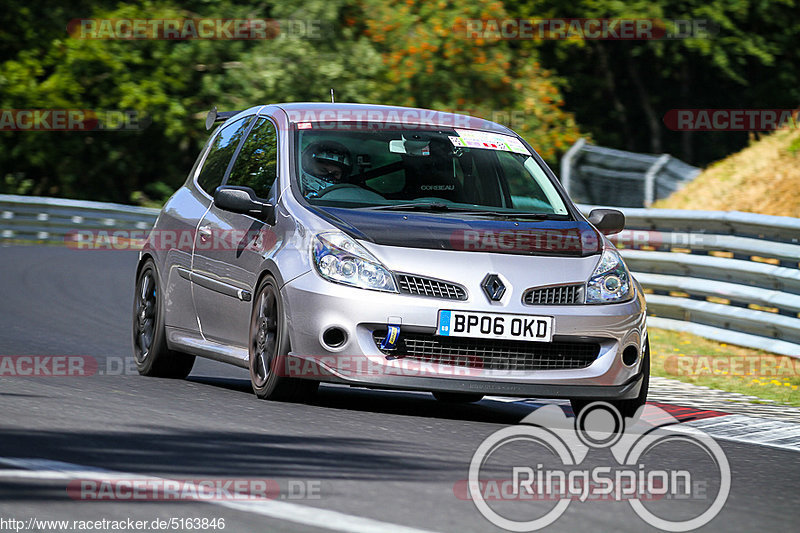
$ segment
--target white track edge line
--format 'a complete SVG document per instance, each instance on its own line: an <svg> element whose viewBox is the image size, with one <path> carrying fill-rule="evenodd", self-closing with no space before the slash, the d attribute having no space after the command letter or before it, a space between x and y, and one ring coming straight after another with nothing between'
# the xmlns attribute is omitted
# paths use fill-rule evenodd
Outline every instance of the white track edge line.
<svg viewBox="0 0 800 533"><path fill-rule="evenodd" d="M252 502L240 502L220 500L199 500L198 502L222 506L233 510L251 513L328 530L358 533L384 533L388 531L400 533L434 533L434 532L353 515L331 510L272 500L264 500ZM18 468L8 472L15 478L25 477L23 472L30 472L28 478L43 479L105 479L121 477L154 481L163 481L169 479L138 474L133 474L93 468L71 463L33 458L0 457L0 463Z"/></svg>

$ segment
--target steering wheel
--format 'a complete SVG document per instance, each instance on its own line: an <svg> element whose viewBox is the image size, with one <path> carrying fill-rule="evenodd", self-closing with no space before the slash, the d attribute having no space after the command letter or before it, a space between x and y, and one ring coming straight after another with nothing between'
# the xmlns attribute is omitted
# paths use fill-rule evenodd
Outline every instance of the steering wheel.
<svg viewBox="0 0 800 533"><path fill-rule="evenodd" d="M364 189L357 185L350 183L343 183L341 184L335 184L331 186L326 188L322 191L317 193L318 194L317 198L321 198L329 193L333 191L338 190L345 188L351 188Z"/></svg>

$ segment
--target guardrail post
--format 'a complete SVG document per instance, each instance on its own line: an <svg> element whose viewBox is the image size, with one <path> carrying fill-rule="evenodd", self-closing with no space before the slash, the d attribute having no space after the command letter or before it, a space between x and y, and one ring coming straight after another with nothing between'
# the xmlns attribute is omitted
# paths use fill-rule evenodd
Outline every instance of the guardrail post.
<svg viewBox="0 0 800 533"><path fill-rule="evenodd" d="M662 154L648 169L645 175L644 194L644 203L645 207L650 207L655 200L655 186L654 181L657 174L669 160L672 157L668 154Z"/></svg>
<svg viewBox="0 0 800 533"><path fill-rule="evenodd" d="M570 185L571 187L571 178L572 164L573 160L582 147L586 144L586 138L579 138L567 151L561 161L561 182L567 192L567 194L571 196Z"/></svg>

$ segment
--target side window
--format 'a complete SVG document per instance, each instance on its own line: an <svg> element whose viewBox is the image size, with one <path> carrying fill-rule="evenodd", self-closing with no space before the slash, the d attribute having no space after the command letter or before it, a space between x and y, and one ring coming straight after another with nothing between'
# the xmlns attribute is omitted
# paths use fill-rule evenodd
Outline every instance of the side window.
<svg viewBox="0 0 800 533"><path fill-rule="evenodd" d="M532 210L539 212L562 214L568 213L567 209L555 188L545 173L533 158L507 152L496 152L504 176L511 196L514 208Z"/></svg>
<svg viewBox="0 0 800 533"><path fill-rule="evenodd" d="M543 199L545 196L536 182L530 175L519 158L511 153L502 151L497 151L497 157L509 188L514 195Z"/></svg>
<svg viewBox="0 0 800 533"><path fill-rule="evenodd" d="M270 190L277 176L278 148L277 132L275 126L266 118L262 117L258 120L248 136L233 166L226 185L243 186L252 188L258 197L267 198Z"/></svg>
<svg viewBox="0 0 800 533"><path fill-rule="evenodd" d="M203 190L212 195L217 187L221 184L225 172L233 154L246 129L251 117L247 116L223 127L213 142L198 178L198 183Z"/></svg>
<svg viewBox="0 0 800 533"><path fill-rule="evenodd" d="M512 196L512 200L515 208L550 208L546 195L540 186L527 170L520 158L511 153L501 151L496 154L508 187Z"/></svg>

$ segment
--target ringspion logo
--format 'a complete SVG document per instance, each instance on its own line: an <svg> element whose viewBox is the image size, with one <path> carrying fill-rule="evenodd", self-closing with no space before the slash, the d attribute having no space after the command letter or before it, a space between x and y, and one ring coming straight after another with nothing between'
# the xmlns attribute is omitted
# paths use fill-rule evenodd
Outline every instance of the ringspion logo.
<svg viewBox="0 0 800 533"><path fill-rule="evenodd" d="M585 407L574 419L568 419L559 406L549 405L538 409L524 418L519 425L504 428L488 436L478 447L471 460L466 488L471 499L480 513L495 526L511 531L535 531L557 522L571 504L597 500L627 503L644 522L659 529L674 532L690 531L706 524L715 518L727 501L731 485L730 467L722 448L709 436L694 428L670 429L678 420L658 407L646 405L632 418L624 418L616 408L606 402L596 402ZM465 497L465 487L462 481L454 484L454 496ZM599 449L606 462L597 463L586 458ZM556 501L552 506L530 505L538 501ZM684 503L688 500L699 504L687 510ZM698 457L698 463L685 460L687 456ZM691 464L697 471L687 468Z"/></svg>

